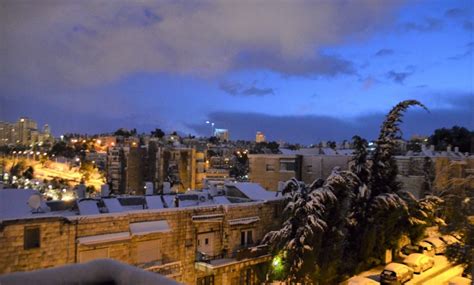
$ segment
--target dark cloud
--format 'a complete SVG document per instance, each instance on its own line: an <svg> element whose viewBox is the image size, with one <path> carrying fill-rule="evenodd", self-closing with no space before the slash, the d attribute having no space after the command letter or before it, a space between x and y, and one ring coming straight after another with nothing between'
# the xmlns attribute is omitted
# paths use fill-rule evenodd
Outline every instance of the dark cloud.
<svg viewBox="0 0 474 285"><path fill-rule="evenodd" d="M237 69L265 69L277 72L287 76L304 76L308 77L313 76L325 76L330 77L342 74L355 74L355 70L352 62L348 60L335 56L325 55L320 55L308 58L294 58L292 57L286 58L281 55L266 51L258 51L253 52L243 52L240 54L235 62Z"/></svg>
<svg viewBox="0 0 474 285"><path fill-rule="evenodd" d="M458 18L463 17L467 15L468 15L468 13L465 9L457 8L453 8L445 11L445 16L451 18Z"/></svg>
<svg viewBox="0 0 474 285"><path fill-rule="evenodd" d="M234 96L239 95L242 89L242 85L240 84L241 83L224 81L219 83L219 89L220 89L226 93L227 93Z"/></svg>
<svg viewBox="0 0 474 285"><path fill-rule="evenodd" d="M246 87L238 82L234 82L224 81L219 83L219 89L220 89L226 93L235 96L241 95L242 96L260 96L271 95L275 94L275 93L273 88L260 88L255 86L255 81L252 86Z"/></svg>
<svg viewBox="0 0 474 285"><path fill-rule="evenodd" d="M441 29L443 25L443 23L440 19L432 18L425 18L423 22L419 23L413 22L407 22L401 25L401 29L404 31L408 32L412 31L421 32L430 32L437 31Z"/></svg>
<svg viewBox="0 0 474 285"><path fill-rule="evenodd" d="M270 95L274 94L274 90L271 88L259 88L252 86L242 91L242 94L245 95L255 95L257 96Z"/></svg>
<svg viewBox="0 0 474 285"><path fill-rule="evenodd" d="M229 129L233 138L253 140L257 131L263 131L270 140L282 140L294 143L298 142L308 144L314 143L323 140L337 140L350 139L353 135L357 134L369 139L376 139L379 129L386 113L377 113L360 116L350 119L339 119L335 117L310 115L300 116L280 116L255 113L231 112L216 112L208 115L208 118L220 126L224 126ZM451 127L455 125L465 126L469 129L474 129L474 116L471 111L474 106L474 93L450 96L448 94L441 96L448 104L443 108L431 109L427 112L419 108L410 108L405 115L401 126L404 138L409 138L415 134L430 135L435 129L443 127ZM199 134L206 135L209 129L202 125L187 125Z"/></svg>
<svg viewBox="0 0 474 285"><path fill-rule="evenodd" d="M393 22L397 11L402 5L401 1L384 1L362 0L355 3L343 1L222 1L207 1L190 4L185 1L81 1L48 0L42 3L19 1L2 1L0 12L0 25L3 31L1 49L0 62L9 69L0 69L0 86L10 78L22 78L33 83L65 88L100 86L113 83L129 75L144 72L212 76L225 74L236 69L266 69L290 76L330 76L353 73L351 62L337 57L317 54L327 46L337 46L346 42L348 37L360 38L369 36ZM265 56L261 59L259 51L265 51Z"/></svg>
<svg viewBox="0 0 474 285"><path fill-rule="evenodd" d="M375 53L375 56L386 56L394 54L394 50L392 49L382 48L384 49L381 49Z"/></svg>
<svg viewBox="0 0 474 285"><path fill-rule="evenodd" d="M413 74L413 71L405 71L399 72L392 70L388 72L387 72L386 76L389 80L390 79L396 83L401 84L403 84L406 79Z"/></svg>

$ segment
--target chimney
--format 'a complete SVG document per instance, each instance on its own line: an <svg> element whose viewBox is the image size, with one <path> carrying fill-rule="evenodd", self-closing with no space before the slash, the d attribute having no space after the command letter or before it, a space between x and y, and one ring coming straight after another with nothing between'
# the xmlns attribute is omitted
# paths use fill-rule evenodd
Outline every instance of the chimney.
<svg viewBox="0 0 474 285"><path fill-rule="evenodd" d="M421 150L424 151L426 150L426 145L424 144L421 145Z"/></svg>
<svg viewBox="0 0 474 285"><path fill-rule="evenodd" d="M459 148L457 145L454 149L455 153L458 153L459 152Z"/></svg>
<svg viewBox="0 0 474 285"><path fill-rule="evenodd" d="M108 197L110 194L109 186L108 184L104 184L102 185L101 186L101 197Z"/></svg>
<svg viewBox="0 0 474 285"><path fill-rule="evenodd" d="M431 151L435 151L435 146L434 145L430 145L430 149Z"/></svg>
<svg viewBox="0 0 474 285"><path fill-rule="evenodd" d="M449 144L447 147L447 152L451 152L452 148L451 144L450 146Z"/></svg>

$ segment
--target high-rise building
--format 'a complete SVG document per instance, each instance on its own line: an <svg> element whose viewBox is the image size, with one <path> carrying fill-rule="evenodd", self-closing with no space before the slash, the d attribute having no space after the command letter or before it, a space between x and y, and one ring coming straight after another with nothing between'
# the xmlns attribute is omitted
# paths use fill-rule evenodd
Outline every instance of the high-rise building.
<svg viewBox="0 0 474 285"><path fill-rule="evenodd" d="M18 129L17 136L17 143L23 145L29 145L34 142L37 137L37 123L34 121L26 117L21 117L19 121L17 123L17 131Z"/></svg>
<svg viewBox="0 0 474 285"><path fill-rule="evenodd" d="M228 129L215 129L214 134L214 136L218 138L221 141L228 141L229 139L229 133Z"/></svg>
<svg viewBox="0 0 474 285"><path fill-rule="evenodd" d="M49 125L44 125L43 131L38 130L37 123L33 120L26 117L21 117L16 123L4 122L0 122L0 145L7 145L18 144L26 146L29 146L36 143L43 143L49 141L53 139Z"/></svg>
<svg viewBox="0 0 474 285"><path fill-rule="evenodd" d="M7 122L0 122L0 145L4 145L13 144L16 142L16 128L14 124Z"/></svg>
<svg viewBox="0 0 474 285"><path fill-rule="evenodd" d="M263 133L259 131L257 131L256 136L256 142L258 143L265 142L266 140L264 133Z"/></svg>

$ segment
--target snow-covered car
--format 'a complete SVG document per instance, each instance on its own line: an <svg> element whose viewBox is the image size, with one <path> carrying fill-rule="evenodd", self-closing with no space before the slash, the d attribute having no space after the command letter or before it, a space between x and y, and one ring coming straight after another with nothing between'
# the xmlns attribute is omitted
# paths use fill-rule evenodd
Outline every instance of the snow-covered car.
<svg viewBox="0 0 474 285"><path fill-rule="evenodd" d="M459 242L454 236L450 235L442 235L444 236L440 236L440 239L448 245L455 244L453 243L457 243Z"/></svg>
<svg viewBox="0 0 474 285"><path fill-rule="evenodd" d="M403 260L403 263L412 268L415 273L420 273L424 271L433 267L434 265L434 260L433 258L420 253L414 253L412 254L411 254Z"/></svg>
<svg viewBox="0 0 474 285"><path fill-rule="evenodd" d="M439 238L434 237L430 237L423 240L425 242L427 242L431 244L434 248L435 254L444 254L446 250L446 244Z"/></svg>
<svg viewBox="0 0 474 285"><path fill-rule="evenodd" d="M447 285L469 285L473 284L471 279L464 277L459 276L452 278L448 281Z"/></svg>
<svg viewBox="0 0 474 285"><path fill-rule="evenodd" d="M422 251L418 253L422 253L428 256L434 256L435 254L435 250L432 244L431 244L427 242L421 241L417 243L422 249Z"/></svg>
<svg viewBox="0 0 474 285"><path fill-rule="evenodd" d="M405 257L413 253L421 253L429 256L433 256L435 255L434 250L432 245L426 242L419 242L418 244L412 245L406 245L402 247L401 252L401 257Z"/></svg>
<svg viewBox="0 0 474 285"><path fill-rule="evenodd" d="M376 281L366 277L358 276L354 276L340 284L343 285L379 285L380 283Z"/></svg>
<svg viewBox="0 0 474 285"><path fill-rule="evenodd" d="M414 275L414 270L406 265L399 263L392 262L387 265L386 265L384 269L380 275L381 284L402 284L412 279Z"/></svg>

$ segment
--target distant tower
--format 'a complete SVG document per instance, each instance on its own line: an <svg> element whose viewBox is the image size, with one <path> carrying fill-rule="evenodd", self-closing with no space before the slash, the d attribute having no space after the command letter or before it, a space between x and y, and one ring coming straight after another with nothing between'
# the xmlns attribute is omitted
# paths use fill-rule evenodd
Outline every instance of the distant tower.
<svg viewBox="0 0 474 285"><path fill-rule="evenodd" d="M258 131L257 130L256 137L256 142L258 143L267 141L266 140L265 136L262 132Z"/></svg>

